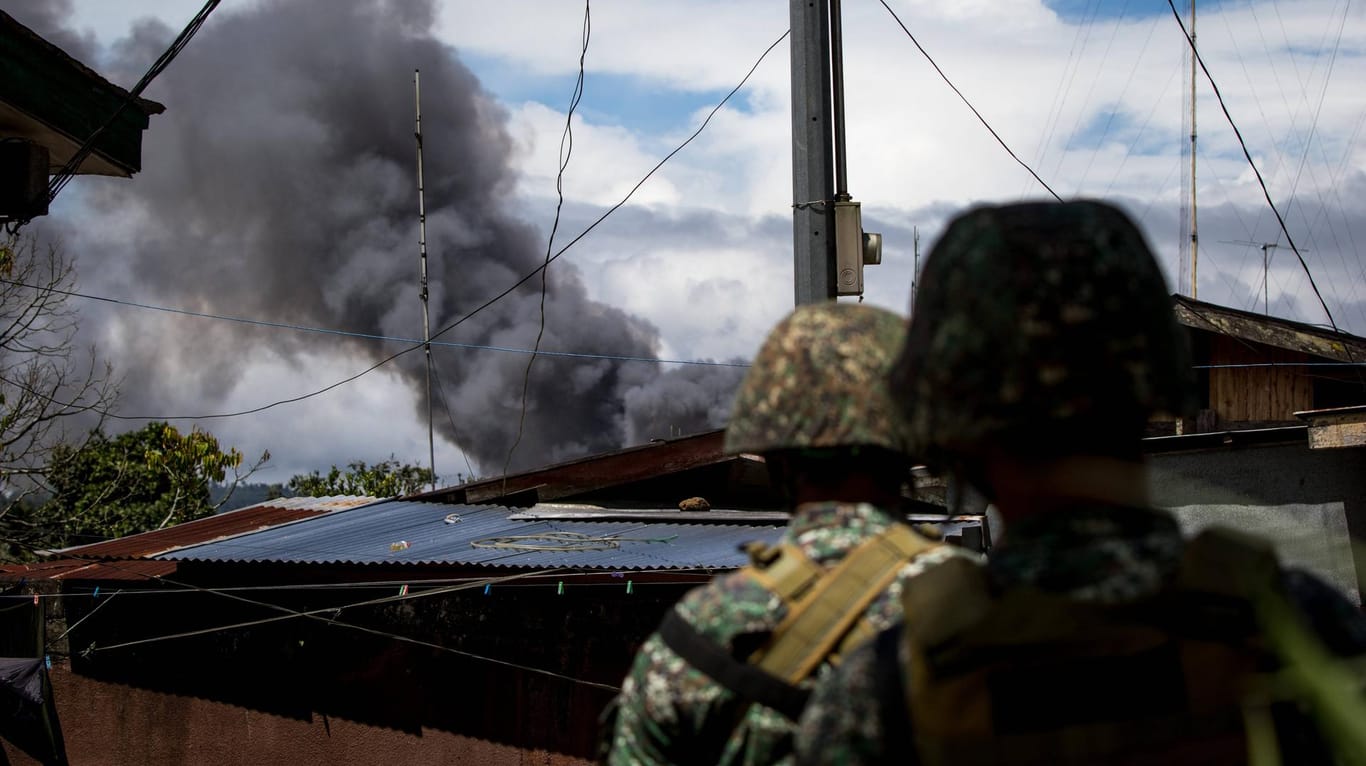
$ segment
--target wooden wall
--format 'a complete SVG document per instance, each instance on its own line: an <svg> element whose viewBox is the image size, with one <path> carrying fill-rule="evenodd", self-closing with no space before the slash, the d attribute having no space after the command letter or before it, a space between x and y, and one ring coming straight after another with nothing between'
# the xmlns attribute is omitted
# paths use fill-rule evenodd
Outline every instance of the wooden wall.
<svg viewBox="0 0 1366 766"><path fill-rule="evenodd" d="M1217 413L1220 423L1247 422L1295 421L1294 412L1313 409L1313 381L1310 368L1291 367L1258 367L1209 369L1210 406ZM1301 352L1284 350L1216 334L1210 340L1208 365L1290 363L1312 361L1312 357Z"/></svg>

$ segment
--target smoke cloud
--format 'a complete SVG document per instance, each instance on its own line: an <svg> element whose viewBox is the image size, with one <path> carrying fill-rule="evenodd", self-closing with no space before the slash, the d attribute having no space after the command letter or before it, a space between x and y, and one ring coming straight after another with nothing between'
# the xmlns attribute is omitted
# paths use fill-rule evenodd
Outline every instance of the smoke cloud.
<svg viewBox="0 0 1366 766"><path fill-rule="evenodd" d="M84 282L198 311L388 336L420 337L412 70L421 69L431 324L434 332L466 314L541 264L545 236L519 216L512 199L514 144L506 129L506 114L450 49L431 36L433 2L292 0L219 11L147 94L168 106L144 136L144 169L134 180L95 185L87 198L101 220L116 222L95 233L75 226L63 236L98 273L83 269ZM664 371L655 363L540 356L532 367L523 434L511 468L523 468L723 423L740 371L729 367ZM264 348L299 363L325 350L375 362L403 347L367 340L189 321L149 338L119 313L100 329L99 346L124 375L123 412L155 413L178 401L211 411L240 383L244 364ZM478 462L481 475L498 474L517 434L528 355L433 347L440 388L460 427L456 434L440 414L437 426ZM646 357L658 354L659 332L647 321L590 299L580 275L566 262L554 263L546 280L544 350ZM537 277L438 340L528 348L537 336L541 279ZM173 37L175 31L149 21L113 50L107 67L130 83ZM425 418L425 362L420 349L394 361L413 391L414 416Z"/></svg>

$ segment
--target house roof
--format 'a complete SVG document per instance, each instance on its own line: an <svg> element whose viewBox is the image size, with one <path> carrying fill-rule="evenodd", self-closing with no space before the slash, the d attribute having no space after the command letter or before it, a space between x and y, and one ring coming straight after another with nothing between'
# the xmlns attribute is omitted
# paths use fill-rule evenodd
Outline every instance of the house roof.
<svg viewBox="0 0 1366 766"><path fill-rule="evenodd" d="M1173 299L1175 312L1179 322L1187 327L1343 362L1366 362L1366 338L1309 324L1231 308L1176 295Z"/></svg>
<svg viewBox="0 0 1366 766"><path fill-rule="evenodd" d="M281 498L161 529L92 544L63 549L60 553L65 557L83 559L112 559L145 558L187 546L258 531L277 525L377 502L377 498L361 496Z"/></svg>
<svg viewBox="0 0 1366 766"><path fill-rule="evenodd" d="M414 500L455 503L495 503L520 506L570 499L601 504L615 499L627 504L672 507L687 497L701 495L713 504L737 507L781 507L781 499L772 493L763 459L754 455L726 455L723 450L723 430L714 430L696 434L589 456L520 473L469 482L457 486L410 496ZM671 476L682 481L669 482Z"/></svg>
<svg viewBox="0 0 1366 766"><path fill-rule="evenodd" d="M64 166L81 145L129 99L129 94L0 10L0 136L26 139L47 147L52 170ZM163 113L164 105L140 97L118 115L95 144L94 150L75 172L80 173L127 177L141 169L141 134L149 125L149 115Z"/></svg>
<svg viewBox="0 0 1366 766"><path fill-rule="evenodd" d="M269 562L278 563L394 565L428 564L536 569L625 570L731 569L748 560L740 546L753 540L776 541L786 522L782 519L724 523L679 523L668 520L677 512L655 511L635 520L600 521L575 519L553 520L537 518L507 507L397 500L311 518L251 534L183 548L156 556L161 561Z"/></svg>
<svg viewBox="0 0 1366 766"><path fill-rule="evenodd" d="M187 546L259 531L277 525L322 515L345 508L357 507L377 502L377 498L362 496L281 498L161 529L92 544L57 550L59 558L28 564L17 564L0 568L0 580L35 579L72 579L139 580L173 574L177 568L175 562L150 560L153 556Z"/></svg>

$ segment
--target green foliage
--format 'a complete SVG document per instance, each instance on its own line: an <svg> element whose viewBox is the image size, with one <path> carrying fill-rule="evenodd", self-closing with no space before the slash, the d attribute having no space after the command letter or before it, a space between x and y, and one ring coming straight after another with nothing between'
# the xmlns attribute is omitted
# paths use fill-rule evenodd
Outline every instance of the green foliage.
<svg viewBox="0 0 1366 766"><path fill-rule="evenodd" d="M430 469L399 462L393 456L372 466L362 461L354 461L348 464L348 469L344 472L334 465L327 474L323 475L317 471L292 477L286 486L291 494L317 497L335 495L363 495L377 497L394 497L418 492L436 480Z"/></svg>
<svg viewBox="0 0 1366 766"><path fill-rule="evenodd" d="M211 515L217 508L210 500L209 481L223 482L230 470L236 479L244 455L236 449L222 449L213 434L194 429L185 434L167 423L154 422L139 430L110 438L97 429L83 447L58 446L47 476L53 497L35 513L35 520L48 546L72 544L141 532ZM252 470L270 457L267 452Z"/></svg>

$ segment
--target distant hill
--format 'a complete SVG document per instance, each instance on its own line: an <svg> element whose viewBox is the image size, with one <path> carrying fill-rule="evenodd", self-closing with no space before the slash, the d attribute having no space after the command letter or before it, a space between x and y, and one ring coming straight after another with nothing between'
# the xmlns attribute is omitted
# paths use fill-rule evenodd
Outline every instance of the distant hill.
<svg viewBox="0 0 1366 766"><path fill-rule="evenodd" d="M289 496L288 491L282 486L263 483L244 483L238 485L232 493L231 498L219 509L220 513L263 502L270 499L273 491L275 497ZM219 502L227 493L230 486L210 484L210 494L212 502Z"/></svg>

